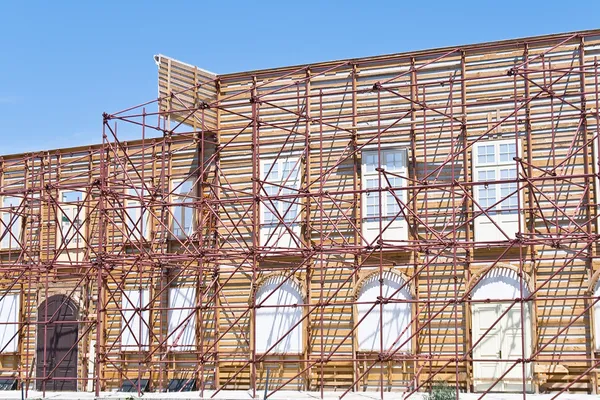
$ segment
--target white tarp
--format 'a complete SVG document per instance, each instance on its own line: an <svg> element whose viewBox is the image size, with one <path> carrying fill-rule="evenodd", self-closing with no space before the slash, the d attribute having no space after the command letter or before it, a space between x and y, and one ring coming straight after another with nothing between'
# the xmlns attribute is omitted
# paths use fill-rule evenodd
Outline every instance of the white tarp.
<svg viewBox="0 0 600 400"><path fill-rule="evenodd" d="M597 301L594 306L594 311L595 333L595 347L597 351L600 351L600 301ZM594 297L600 297L600 282L598 282L595 288Z"/></svg>
<svg viewBox="0 0 600 400"><path fill-rule="evenodd" d="M18 293L7 293L0 301L0 350L4 353L11 353L18 352L18 337L17 333L19 329L19 319L20 297Z"/></svg>
<svg viewBox="0 0 600 400"><path fill-rule="evenodd" d="M275 345L267 354L297 354L302 352L302 322L295 326L302 318L302 306L292 307L294 304L303 304L303 297L297 284L293 281L281 276L274 276L266 281L257 291L255 300L257 305L277 307L261 307L256 310L256 353L264 353Z"/></svg>
<svg viewBox="0 0 600 400"><path fill-rule="evenodd" d="M131 290L125 290L122 299L121 304L123 311L123 317L121 327L123 333L121 337L121 346L123 351L128 351L147 350L149 341L149 332L148 328L149 318L149 313L148 309L143 311L135 310L144 307L148 308L148 303L150 298L148 289L135 289Z"/></svg>
<svg viewBox="0 0 600 400"><path fill-rule="evenodd" d="M22 199L14 197L4 197L2 203L3 212L2 213L2 223L0 227L0 231L2 238L0 245L1 248L6 249L12 249L19 248L21 237L21 224L22 218L20 214L22 213L21 207Z"/></svg>
<svg viewBox="0 0 600 400"><path fill-rule="evenodd" d="M196 287L173 287L168 290L169 303L168 318L168 336L167 343L173 351L179 351L194 350L196 342L196 317L194 308L196 305Z"/></svg>
<svg viewBox="0 0 600 400"><path fill-rule="evenodd" d="M368 351L379 352L381 348L380 334L383 334L383 351L395 351L401 344L400 351L409 351L411 347L411 340L407 339L411 336L411 302L391 302L386 304L373 306L376 302L378 297L389 298L395 300L407 300L411 298L408 284L400 290L397 290L405 284L403 278L397 274L389 272L383 272L383 282L380 289L379 275L374 275L365 282L359 293L357 309L358 313L357 322L361 321L357 329L359 351Z"/></svg>

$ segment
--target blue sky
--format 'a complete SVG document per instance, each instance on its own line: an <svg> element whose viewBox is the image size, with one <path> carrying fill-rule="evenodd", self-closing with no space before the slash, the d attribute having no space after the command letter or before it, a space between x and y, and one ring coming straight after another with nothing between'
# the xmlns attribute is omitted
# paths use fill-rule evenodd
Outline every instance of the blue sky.
<svg viewBox="0 0 600 400"><path fill-rule="evenodd" d="M567 7L574 2L548 0L544 1L400 1L187 1L5 1L1 2L0 47L0 155L97 143L101 141L102 111L113 112L155 98L157 70L152 55L161 53L218 73L230 72L423 49L577 30L599 28L600 1L589 1L577 6Z"/></svg>

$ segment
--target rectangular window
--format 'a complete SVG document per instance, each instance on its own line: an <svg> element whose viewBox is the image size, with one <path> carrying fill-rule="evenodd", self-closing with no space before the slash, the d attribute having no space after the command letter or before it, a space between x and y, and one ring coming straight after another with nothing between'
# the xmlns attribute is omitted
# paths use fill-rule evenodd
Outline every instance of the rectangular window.
<svg viewBox="0 0 600 400"><path fill-rule="evenodd" d="M514 140L497 140L478 143L473 146L473 182L497 182L483 185L475 185L474 197L477 204L474 204L474 213L476 217L474 223L474 233L476 241L504 241L514 238L519 229L519 208L517 191L518 187L516 182L517 174L516 163L514 159L520 151Z"/></svg>
<svg viewBox="0 0 600 400"><path fill-rule="evenodd" d="M593 321L594 329L595 351L600 353L600 301L594 304L593 309L593 316L594 320ZM600 281L598 281L595 286L594 295L596 297L600 297Z"/></svg>
<svg viewBox="0 0 600 400"><path fill-rule="evenodd" d="M132 240L139 240L143 237L148 239L150 230L149 225L148 211L142 206L142 202L140 200L140 196L144 198L146 191L140 187L139 189L129 189L127 193L128 197L125 202L125 209L126 235Z"/></svg>
<svg viewBox="0 0 600 400"><path fill-rule="evenodd" d="M195 309L196 305L196 287L173 287L168 290L169 303L168 318L168 336L167 343L171 348L172 351L185 351L194 350L196 342L196 313Z"/></svg>
<svg viewBox="0 0 600 400"><path fill-rule="evenodd" d="M593 140L592 148L593 156L593 167L592 171L595 173L594 184L594 197L595 197L593 202L598 210L600 206L600 178L599 180L600 172L600 156L599 151L600 149L598 145L600 141L600 137ZM596 232L600 232L600 221L596 220ZM600 340L600 337L597 338Z"/></svg>
<svg viewBox="0 0 600 400"><path fill-rule="evenodd" d="M261 160L261 177L264 182L261 193L262 199L260 210L261 227L260 232L262 246L288 247L298 247L300 239L300 199L298 195L300 187L300 176L301 164L299 158L281 157L277 159Z"/></svg>
<svg viewBox="0 0 600 400"><path fill-rule="evenodd" d="M124 290L121 301L122 315L121 328L122 332L121 341L121 347L123 351L130 351L147 350L149 342L149 311L150 291L147 289L135 289L131 290Z"/></svg>
<svg viewBox="0 0 600 400"><path fill-rule="evenodd" d="M23 199L16 197L11 197L7 196L2 198L2 210L1 214L2 222L0 229L1 234L0 247L3 249L16 249L20 247L21 240L22 216L23 212L22 205Z"/></svg>
<svg viewBox="0 0 600 400"><path fill-rule="evenodd" d="M84 223L85 219L84 202L84 193L77 191L61 191L59 207L57 213L60 217L59 233L57 231L57 240L59 245L64 244L70 248L84 246L84 242L85 228Z"/></svg>
<svg viewBox="0 0 600 400"><path fill-rule="evenodd" d="M365 244L371 244L380 239L396 242L408 240L408 226L401 205L406 202L407 196L406 190L402 190L405 185L408 170L407 165L407 149L384 148L379 151L370 149L362 151L362 188L363 192L362 201L362 232Z"/></svg>
<svg viewBox="0 0 600 400"><path fill-rule="evenodd" d="M196 222L195 220L194 203L196 200L196 190L195 188L196 178L192 177L184 181L180 180L172 182L172 201L173 205L171 209L172 214L172 231L174 236L181 239L184 239L191 236L194 231Z"/></svg>
<svg viewBox="0 0 600 400"><path fill-rule="evenodd" d="M0 353L15 353L19 351L18 346L19 317L20 303L20 295L17 293L7 293L0 297Z"/></svg>

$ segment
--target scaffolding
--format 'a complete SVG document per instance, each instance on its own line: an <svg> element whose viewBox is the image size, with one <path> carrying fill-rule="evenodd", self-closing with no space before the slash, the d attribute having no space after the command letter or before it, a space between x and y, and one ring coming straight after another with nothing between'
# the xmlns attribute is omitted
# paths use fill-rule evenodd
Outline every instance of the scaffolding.
<svg viewBox="0 0 600 400"><path fill-rule="evenodd" d="M154 391L166 391L170 378L193 384L202 397L215 397L227 390L266 390L269 397L286 390L316 391L323 397L334 389L340 397L368 390L416 395L444 382L459 392L479 391L482 398L518 376L517 393L552 392L554 398L566 392L597 393L599 367L593 313L600 299L594 291L600 272L597 253L598 147L600 143L598 67L600 32L594 31L218 76L159 55L159 98L103 117L103 142L98 146L2 158L1 196L23 199L3 210L3 236L15 241L1 254L4 296L19 290L22 308L18 326L19 354L1 364L6 371L16 372L23 387L52 391L53 373L63 360L48 367L46 360L47 333L58 323L41 304L57 293L79 309L70 323L78 325L76 389L100 392L130 384L141 393L147 383ZM517 154L509 161L518 173L513 177L482 181L474 178L473 148L491 138L513 144ZM257 352L257 311L268 307L302 309L301 317L265 351ZM516 310L520 327L520 355L477 358L476 348L489 339L511 310ZM365 195L370 194L394 197L398 211L389 223L379 217L379 236L372 240L363 233ZM521 284L516 298L473 297L476 285L500 267L513 272ZM284 159L292 153L297 161L300 184L269 192L262 159ZM410 328L385 347L382 331L385 306L396 303L410 304ZM273 306L257 300L257 291L268 279L276 290L292 280L302 293L303 302ZM185 314L180 326L194 320L195 344L191 350L177 351L178 338L168 331L169 317L177 310ZM369 314L379 315L378 351L361 351L355 337ZM495 322L477 334L472 325L475 304L505 304ZM408 162L404 176L385 171L381 154L392 145L406 150ZM517 235L510 235L494 217L498 205L516 197ZM168 290L176 285L195 288L195 305L179 308L168 302ZM367 149L376 154L377 188L364 187L363 154ZM483 203L476 194L478 188L502 183L513 185L493 203ZM479 389L474 365L501 364L503 371ZM500 233L500 239L475 239L475 220L487 217ZM302 351L282 355L277 346L301 326ZM380 289L376 301L360 301L357 290L371 278ZM383 236L396 218L406 221L407 238ZM403 278L393 293L384 295L384 276L392 272ZM272 210L277 228L265 235L260 209ZM139 330L130 349L124 348L124 329ZM118 131L140 131L137 141L121 141ZM150 287L147 301L133 299L136 290ZM193 226L183 226L178 215L192 214ZM272 244L272 237L286 234L287 245ZM411 298L397 300L396 295L406 289ZM142 331L148 331L148 342L140 341Z"/></svg>

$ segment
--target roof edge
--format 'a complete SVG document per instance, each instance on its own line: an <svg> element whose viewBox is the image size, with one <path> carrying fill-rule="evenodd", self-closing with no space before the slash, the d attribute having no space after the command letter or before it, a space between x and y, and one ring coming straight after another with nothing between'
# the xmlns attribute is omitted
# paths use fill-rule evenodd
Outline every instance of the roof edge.
<svg viewBox="0 0 600 400"><path fill-rule="evenodd" d="M482 50L491 47L503 47L528 43L540 43L569 37L570 36L580 37L600 35L600 29L592 29L590 30L585 30L516 38L443 47L420 50L416 50L372 56L366 56L354 58L341 59L284 66L282 67L268 68L235 72L222 74L217 74L204 70L203 71L214 75L219 79L233 79L245 76L258 75L263 75L275 73L287 72L305 67L322 68L328 67L334 64L346 62L353 63L380 61L408 57L416 57L429 55L451 51L453 49L465 51ZM201 68L179 60L159 54L155 56L155 60L163 58L173 60L192 68Z"/></svg>
<svg viewBox="0 0 600 400"><path fill-rule="evenodd" d="M216 77L219 75L215 73L205 69L179 60L159 53L153 56L155 63L159 69L163 59L175 61L176 62L191 68L195 68L204 73L215 76Z"/></svg>

